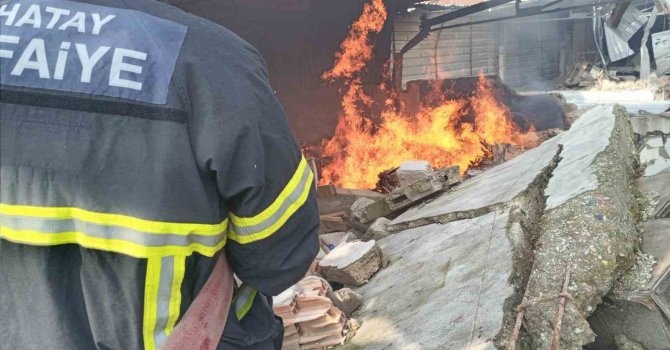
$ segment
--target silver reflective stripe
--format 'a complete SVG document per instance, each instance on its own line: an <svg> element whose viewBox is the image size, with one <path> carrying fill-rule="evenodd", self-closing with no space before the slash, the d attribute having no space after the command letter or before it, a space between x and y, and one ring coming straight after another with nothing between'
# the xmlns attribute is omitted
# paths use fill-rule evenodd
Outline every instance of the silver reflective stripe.
<svg viewBox="0 0 670 350"><path fill-rule="evenodd" d="M306 186L309 186L309 180L311 172L311 168L309 166L305 166L302 174L299 183L290 195L284 201L276 212L271 216L262 222L255 225L245 226L238 226L230 220L229 224L234 232L238 235L243 236L251 235L262 231L270 227L277 222L298 199L304 191Z"/></svg>
<svg viewBox="0 0 670 350"><path fill-rule="evenodd" d="M241 320L246 314L249 310L254 299L256 294L256 290L246 285L242 285L242 287L238 291L237 295L235 299L235 312L238 320Z"/></svg>
<svg viewBox="0 0 670 350"><path fill-rule="evenodd" d="M42 218L30 216L12 216L0 215L0 224L14 230L32 230L47 234L56 234L68 232L82 232L88 236L105 239L116 239L130 242L147 247L155 247L170 246L185 247L192 243L199 243L208 247L216 247L225 237L225 232L221 232L219 235L211 236L192 234L187 235L156 233L150 233L119 226L102 225L74 219L64 219Z"/></svg>
<svg viewBox="0 0 670 350"><path fill-rule="evenodd" d="M167 338L166 329L169 317L169 307L171 298L173 275L174 277L174 261L175 257L163 257L161 260L160 276L158 288L158 294L156 300L156 321L154 333L154 340L156 348L160 348Z"/></svg>

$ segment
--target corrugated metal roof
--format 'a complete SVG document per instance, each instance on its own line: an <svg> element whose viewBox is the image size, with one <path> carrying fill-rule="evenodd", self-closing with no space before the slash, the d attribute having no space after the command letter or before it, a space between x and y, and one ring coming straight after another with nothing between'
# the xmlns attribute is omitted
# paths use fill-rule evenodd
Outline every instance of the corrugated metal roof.
<svg viewBox="0 0 670 350"><path fill-rule="evenodd" d="M612 30L609 26L605 26L604 29L608 52L611 61L617 61L624 58L628 57L634 54L634 50L631 50L626 40L623 40L616 31Z"/></svg>
<svg viewBox="0 0 670 350"><path fill-rule="evenodd" d="M634 6L629 6L625 12L619 24L615 30L619 37L625 41L628 41L647 21L647 19L642 12L641 12Z"/></svg>

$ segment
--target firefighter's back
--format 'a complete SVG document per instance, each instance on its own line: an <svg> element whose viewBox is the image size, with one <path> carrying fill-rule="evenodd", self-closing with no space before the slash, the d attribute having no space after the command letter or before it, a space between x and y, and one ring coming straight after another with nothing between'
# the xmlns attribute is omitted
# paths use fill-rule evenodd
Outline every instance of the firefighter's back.
<svg viewBox="0 0 670 350"><path fill-rule="evenodd" d="M237 141L241 138L240 101L253 94L262 63L255 51L232 33L166 5L151 1L96 0L87 2L24 0L1 5L0 20L2 27L0 58L1 93L0 98L0 316L0 349L123 349L156 348L164 341L208 277L216 255L226 243L229 210L219 188L222 181L205 158L210 148L217 148L221 159L231 158ZM220 140L201 142L203 130L198 115L221 115L217 132ZM277 325L272 320L258 323L261 333L272 334ZM216 105L208 103L220 96ZM239 83L217 84L226 80Z"/></svg>

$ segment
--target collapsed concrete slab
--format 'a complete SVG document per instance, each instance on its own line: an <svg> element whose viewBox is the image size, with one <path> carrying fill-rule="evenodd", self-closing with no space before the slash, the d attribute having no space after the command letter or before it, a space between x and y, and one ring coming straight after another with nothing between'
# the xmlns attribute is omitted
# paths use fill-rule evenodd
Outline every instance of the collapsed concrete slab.
<svg viewBox="0 0 670 350"><path fill-rule="evenodd" d="M537 302L555 297L560 293L567 271L571 271L569 289L571 299L567 302L561 330L561 349L576 349L593 341L595 337L586 319L609 291L614 281L633 264L639 237L631 210L637 205L631 189L637 161L632 140L632 132L626 110L621 107L597 106L590 110L577 120L570 131L560 135L563 146L562 159L554 171L545 192L547 196L546 209L543 216L541 233L535 255L535 263L526 289L525 302L530 304L525 313L525 326L530 335L533 349L548 349L551 344L558 301Z"/></svg>
<svg viewBox="0 0 670 350"><path fill-rule="evenodd" d="M388 230L395 231L435 223L444 223L456 220L476 217L504 207L527 192L537 179L548 174L558 162L560 151L560 141L563 134L557 136L501 165L497 166L482 174L467 180L452 190L425 204L417 206L407 211L396 218L388 225Z"/></svg>
<svg viewBox="0 0 670 350"><path fill-rule="evenodd" d="M475 218L451 222L443 225L436 224L410 229L383 239L379 243L383 253L389 257L390 265L380 272L367 284L356 291L363 295L364 305L357 315L361 325L348 348L383 349L491 349L501 346L509 335L511 309L520 299L524 282L519 273L521 263L528 263L529 258L523 248L526 243L519 213L513 211L497 211Z"/></svg>
<svg viewBox="0 0 670 350"><path fill-rule="evenodd" d="M360 286L367 282L371 276L375 274L382 266L382 254L378 246L374 240L366 242L356 241L341 243L320 261L321 273L326 280L352 286Z"/></svg>

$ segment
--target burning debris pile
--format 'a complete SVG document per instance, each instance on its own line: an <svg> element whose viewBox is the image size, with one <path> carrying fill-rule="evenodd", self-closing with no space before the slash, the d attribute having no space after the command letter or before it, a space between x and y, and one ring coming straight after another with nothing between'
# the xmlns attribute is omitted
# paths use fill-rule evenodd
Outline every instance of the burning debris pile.
<svg viewBox="0 0 670 350"><path fill-rule="evenodd" d="M387 13L381 0L375 0L366 5L360 18L353 23L348 36L341 45L341 51L337 53L333 68L323 74L322 78L332 83L341 84L341 96L342 113L332 138L325 140L320 150L316 152L322 166L320 183L349 188L375 188L379 174L399 166L405 160L426 160L435 168L459 166L461 173L492 156L491 148L501 144L510 145L519 150L537 146L537 137L533 129L523 131L512 120L510 111L495 94L493 83L482 75L478 80L477 88L468 97L453 99L448 92L442 91L436 86L432 95L418 112L410 115L395 106L395 93L380 87L387 93L386 104L380 116L370 112L373 100L363 88L362 76L368 63L372 57L372 47L368 38L382 29Z"/></svg>

